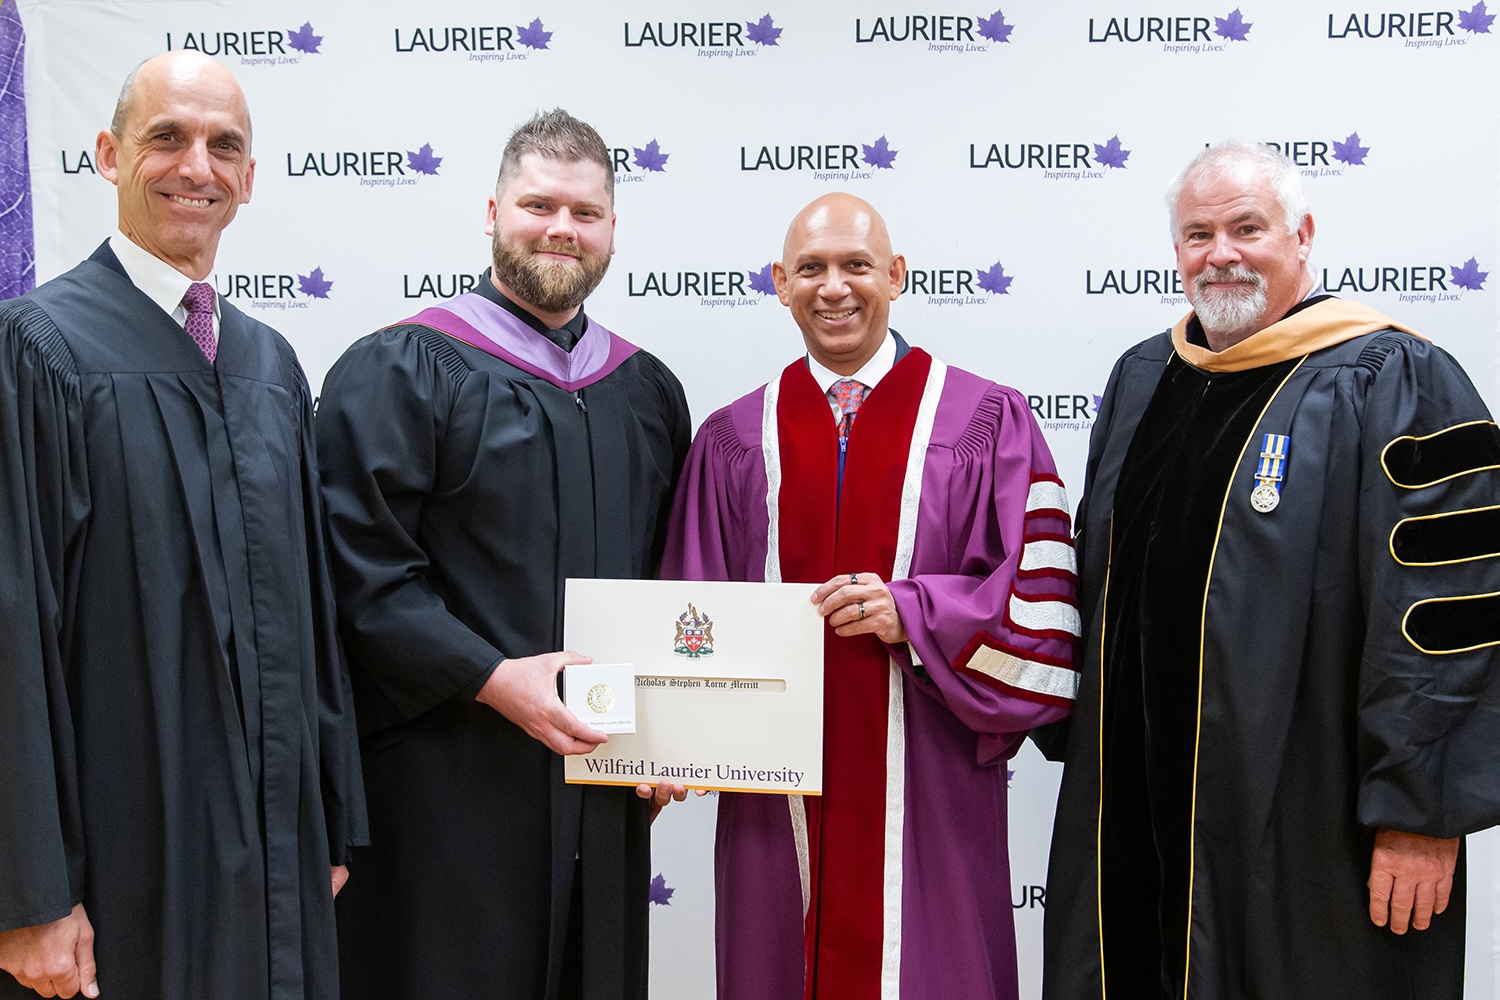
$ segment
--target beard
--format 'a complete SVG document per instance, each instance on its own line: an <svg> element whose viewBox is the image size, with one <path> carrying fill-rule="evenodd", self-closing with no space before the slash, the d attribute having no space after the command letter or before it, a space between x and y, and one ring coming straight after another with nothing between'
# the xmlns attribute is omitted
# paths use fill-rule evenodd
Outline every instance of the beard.
<svg viewBox="0 0 1500 1000"><path fill-rule="evenodd" d="M544 312L565 312L580 306L598 285L607 271L610 261L609 253L591 253L578 246L565 244L553 245L543 238L524 245L504 238L497 226L492 241L493 274L525 302ZM577 264L541 259L536 255L543 252L565 254L576 258Z"/></svg>
<svg viewBox="0 0 1500 1000"><path fill-rule="evenodd" d="M1210 266L1194 278L1192 302L1198 319L1206 332L1221 336L1245 335L1252 332L1267 308L1267 298L1264 278L1253 270L1236 265L1223 268ZM1210 288L1210 282L1243 281L1249 286L1230 290Z"/></svg>

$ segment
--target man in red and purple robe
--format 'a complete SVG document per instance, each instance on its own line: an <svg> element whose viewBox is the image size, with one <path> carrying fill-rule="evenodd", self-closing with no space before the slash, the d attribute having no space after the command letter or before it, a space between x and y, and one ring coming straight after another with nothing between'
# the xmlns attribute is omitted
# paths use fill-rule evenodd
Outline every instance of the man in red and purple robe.
<svg viewBox="0 0 1500 1000"><path fill-rule="evenodd" d="M1077 684L1070 653L1079 628L1067 503L1051 457L1022 394L939 362L886 326L906 270L877 211L852 195L831 194L814 201L794 219L773 275L781 302L791 309L809 351L768 384L709 417L695 439L676 495L663 577L808 583L825 619L825 779L822 797L728 794L720 796L716 856L718 990L721 1000L1014 998L1017 989L1006 831L1006 763L1030 728L1066 716Z"/></svg>

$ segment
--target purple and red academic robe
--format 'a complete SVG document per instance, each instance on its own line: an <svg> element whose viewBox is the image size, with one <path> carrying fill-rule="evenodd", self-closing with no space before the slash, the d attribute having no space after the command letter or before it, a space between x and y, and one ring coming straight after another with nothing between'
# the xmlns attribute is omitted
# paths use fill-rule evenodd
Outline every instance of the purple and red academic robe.
<svg viewBox="0 0 1500 1000"><path fill-rule="evenodd" d="M825 396L800 358L772 382L710 416L696 437L676 494L663 577L819 583L849 572L875 572L888 581L911 641L892 647L869 635L844 638L825 630L825 777L822 797L725 793L719 800L716 860L718 991L721 1000L932 998L1015 998L1017 987L1006 829L1006 762L1030 728L1066 716L1077 684L1070 653L1079 629L1074 559L1064 490L1022 395L910 350L868 395L849 436L843 483L838 484L838 434Z"/></svg>

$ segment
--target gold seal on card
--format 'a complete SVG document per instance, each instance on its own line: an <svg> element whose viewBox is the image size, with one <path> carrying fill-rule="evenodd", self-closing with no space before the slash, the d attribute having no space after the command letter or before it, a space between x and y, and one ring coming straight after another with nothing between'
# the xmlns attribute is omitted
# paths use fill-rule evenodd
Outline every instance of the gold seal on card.
<svg viewBox="0 0 1500 1000"><path fill-rule="evenodd" d="M1278 507L1280 496L1279 491L1271 481L1261 481L1253 490L1250 497L1251 506L1259 513L1269 513Z"/></svg>
<svg viewBox="0 0 1500 1000"><path fill-rule="evenodd" d="M604 714L610 711L615 705L615 695L610 685L599 683L590 688L585 699L588 706L595 714Z"/></svg>

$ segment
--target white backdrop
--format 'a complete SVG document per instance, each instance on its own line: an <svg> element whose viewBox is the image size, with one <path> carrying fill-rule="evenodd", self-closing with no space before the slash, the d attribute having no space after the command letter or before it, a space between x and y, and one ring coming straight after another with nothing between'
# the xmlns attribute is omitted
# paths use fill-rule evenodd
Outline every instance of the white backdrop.
<svg viewBox="0 0 1500 1000"><path fill-rule="evenodd" d="M137 61L166 48L196 48L221 58L245 85L255 122L256 189L220 248L218 288L292 340L314 386L349 342L459 289L488 262L483 212L506 136L537 108L561 105L594 124L617 153L618 256L588 311L665 360L685 383L696 420L764 381L802 348L765 275L791 214L817 193L845 187L878 205L912 270L908 291L892 308L892 325L939 357L1028 392L1075 499L1097 396L1118 353L1186 312L1174 271L1161 196L1169 177L1204 143L1229 136L1278 143L1304 168L1318 230L1312 262L1331 290L1367 301L1429 335L1461 360L1494 409L1500 401L1500 273L1500 177L1500 29L1482 1L1454 8L1369 0L1225 0L1005 1L1003 7L838 1L750 6L738 0L598 0L333 4L314 0L22 0L39 280L54 276L91 251L113 226L113 191L93 170L93 136L108 120L120 80ZM669 809L656 828L652 974L655 996L695 1000L712 995L712 798ZM1058 773L1028 746L1011 766L1013 887L1024 996L1037 996L1046 848ZM1469 997L1496 998L1496 837L1471 839Z"/></svg>

